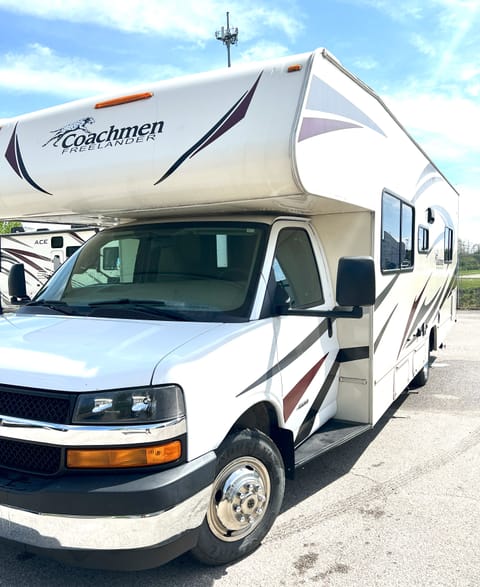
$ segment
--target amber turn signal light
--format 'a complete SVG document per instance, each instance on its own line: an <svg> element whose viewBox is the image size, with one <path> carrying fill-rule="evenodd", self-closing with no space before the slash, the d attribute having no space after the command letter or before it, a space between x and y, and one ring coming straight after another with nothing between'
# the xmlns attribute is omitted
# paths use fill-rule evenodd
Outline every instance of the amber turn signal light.
<svg viewBox="0 0 480 587"><path fill-rule="evenodd" d="M142 447L114 448L108 449L68 449L66 463L68 468L80 468L84 469L107 468L124 468L154 466L168 463L179 459L182 451L180 441L176 440L165 444Z"/></svg>

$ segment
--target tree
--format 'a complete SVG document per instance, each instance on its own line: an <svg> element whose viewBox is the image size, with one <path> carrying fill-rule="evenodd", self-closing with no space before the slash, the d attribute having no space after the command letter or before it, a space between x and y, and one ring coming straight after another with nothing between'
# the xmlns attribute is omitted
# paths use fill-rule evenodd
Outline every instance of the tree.
<svg viewBox="0 0 480 587"><path fill-rule="evenodd" d="M3 221L1 222L0 223L0 234L6 234L11 233L13 228L21 226L21 223L17 221Z"/></svg>
<svg viewBox="0 0 480 587"><path fill-rule="evenodd" d="M469 254L476 253L480 252L480 244L478 243L475 244L470 241L466 240L459 239L458 242L458 249L460 254L468 255Z"/></svg>

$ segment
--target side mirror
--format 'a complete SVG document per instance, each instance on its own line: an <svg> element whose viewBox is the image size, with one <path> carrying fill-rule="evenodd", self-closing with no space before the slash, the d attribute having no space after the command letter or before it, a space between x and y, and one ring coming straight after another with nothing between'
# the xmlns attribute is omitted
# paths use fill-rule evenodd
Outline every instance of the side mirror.
<svg viewBox="0 0 480 587"><path fill-rule="evenodd" d="M339 306L351 306L356 307L369 306L375 304L375 268L373 258L369 257L359 256L357 257L343 257L339 259L337 273L336 299Z"/></svg>
<svg viewBox="0 0 480 587"><path fill-rule="evenodd" d="M311 316L324 317L331 319L344 318L360 319L363 315L363 307L375 304L375 267L373 257L343 257L339 259L337 271L336 299L338 306L331 310L293 309L289 308L284 299L282 304L282 291L275 293L276 307L279 315Z"/></svg>
<svg viewBox="0 0 480 587"><path fill-rule="evenodd" d="M12 265L8 278L8 289L11 303L16 304L24 303L30 301L30 299L26 292L26 285L24 265L21 263Z"/></svg>

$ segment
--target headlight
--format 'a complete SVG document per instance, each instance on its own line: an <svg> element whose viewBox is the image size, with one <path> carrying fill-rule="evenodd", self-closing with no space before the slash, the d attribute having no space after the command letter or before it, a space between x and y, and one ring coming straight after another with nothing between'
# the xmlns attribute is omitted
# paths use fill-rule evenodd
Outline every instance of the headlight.
<svg viewBox="0 0 480 587"><path fill-rule="evenodd" d="M185 415L184 400L181 388L175 385L151 387L82 394L77 399L73 415L72 422L79 424L92 423L111 424L137 424L161 422L179 419Z"/></svg>

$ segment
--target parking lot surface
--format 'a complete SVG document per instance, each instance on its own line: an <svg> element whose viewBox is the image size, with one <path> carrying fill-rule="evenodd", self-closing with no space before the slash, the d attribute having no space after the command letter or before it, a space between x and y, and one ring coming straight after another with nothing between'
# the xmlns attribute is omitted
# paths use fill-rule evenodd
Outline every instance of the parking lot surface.
<svg viewBox="0 0 480 587"><path fill-rule="evenodd" d="M134 573L107 572L74 568L24 552L18 545L2 544L0 550L0 585L72 586L94 584L107 587L120 585L218 587L252 585L256 587L313 585L338 586L480 586L480 368L480 312L459 312L457 323L449 335L446 348L434 353L429 382L423 389L402 395L373 430L315 460L299 472L295 481L288 482L282 513L260 548L251 556L231 566L211 568L201 566L184 556L158 569Z"/></svg>

